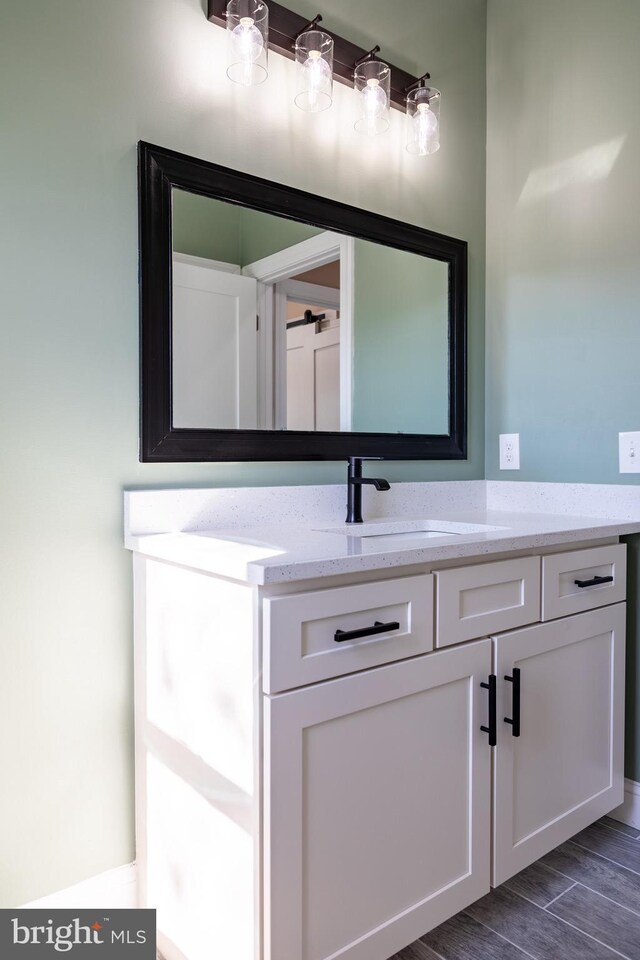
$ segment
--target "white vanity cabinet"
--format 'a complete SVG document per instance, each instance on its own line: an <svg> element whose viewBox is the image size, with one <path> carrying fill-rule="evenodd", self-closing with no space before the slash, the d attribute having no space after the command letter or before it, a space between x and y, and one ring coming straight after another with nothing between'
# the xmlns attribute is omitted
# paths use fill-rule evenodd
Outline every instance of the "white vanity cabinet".
<svg viewBox="0 0 640 960"><path fill-rule="evenodd" d="M492 799L492 886L498 885L622 802L625 627L626 558L626 548L620 543L584 549L448 569L437 573L437 644L440 648L487 632L491 635L497 700ZM500 632L519 624L533 624L514 631Z"/></svg>
<svg viewBox="0 0 640 960"><path fill-rule="evenodd" d="M612 542L583 549L427 565L258 587L173 563L136 555L137 767L138 853L142 905L158 908L159 949L168 960L384 960L622 802L625 547Z"/></svg>
<svg viewBox="0 0 640 960"><path fill-rule="evenodd" d="M494 761L492 886L498 885L622 802L625 603L617 604L509 633L494 638L494 670L498 680L498 740ZM512 723L505 726L504 718L514 721L514 705L519 716L519 731Z"/></svg>
<svg viewBox="0 0 640 960"><path fill-rule="evenodd" d="M264 801L265 877L265 958L382 960L489 891L490 748L482 731L487 706L480 685L490 672L490 642L485 640L469 646L401 662L265 699Z"/></svg>

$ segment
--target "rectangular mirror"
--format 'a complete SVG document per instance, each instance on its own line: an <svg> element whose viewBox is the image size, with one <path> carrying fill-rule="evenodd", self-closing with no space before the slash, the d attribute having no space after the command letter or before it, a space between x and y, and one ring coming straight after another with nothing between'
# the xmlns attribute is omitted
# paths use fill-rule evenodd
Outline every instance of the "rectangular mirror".
<svg viewBox="0 0 640 960"><path fill-rule="evenodd" d="M407 459L445 459L466 457L466 243L143 143L139 144L141 279L141 460L341 459L349 454Z"/></svg>

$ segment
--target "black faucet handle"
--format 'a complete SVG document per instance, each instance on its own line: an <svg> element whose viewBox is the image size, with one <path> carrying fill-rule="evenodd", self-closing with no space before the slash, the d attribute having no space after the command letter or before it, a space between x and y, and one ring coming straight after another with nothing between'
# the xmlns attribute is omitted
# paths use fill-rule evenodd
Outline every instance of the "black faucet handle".
<svg viewBox="0 0 640 960"><path fill-rule="evenodd" d="M391 488L389 482L383 478L366 478L362 476L362 465L363 459L385 459L381 457L375 458L366 458L351 456L348 459L347 498L347 523L362 523L362 487L366 484L373 485L377 491L387 491Z"/></svg>
<svg viewBox="0 0 640 960"><path fill-rule="evenodd" d="M349 481L355 485L374 485L377 491L386 491L390 489L390 484L385 478L372 478L354 477Z"/></svg>

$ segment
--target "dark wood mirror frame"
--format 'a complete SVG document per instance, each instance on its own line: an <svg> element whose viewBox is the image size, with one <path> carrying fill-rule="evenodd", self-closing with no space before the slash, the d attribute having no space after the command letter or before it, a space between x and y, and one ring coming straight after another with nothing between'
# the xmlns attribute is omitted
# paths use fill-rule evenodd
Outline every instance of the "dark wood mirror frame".
<svg viewBox="0 0 640 960"><path fill-rule="evenodd" d="M140 318L140 460L150 462L345 460L349 455L404 460L445 460L466 458L467 428L466 416L467 378L467 246L466 242L146 143L138 143L139 176ZM172 188L222 200L446 262L449 270L449 433L445 434L394 434L253 430L180 429L172 427Z"/></svg>

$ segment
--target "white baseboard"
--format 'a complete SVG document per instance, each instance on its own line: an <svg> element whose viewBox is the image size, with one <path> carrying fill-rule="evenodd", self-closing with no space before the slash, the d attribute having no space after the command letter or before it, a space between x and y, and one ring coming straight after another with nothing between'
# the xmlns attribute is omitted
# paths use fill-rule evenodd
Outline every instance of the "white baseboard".
<svg viewBox="0 0 640 960"><path fill-rule="evenodd" d="M106 908L110 909L133 908L137 907L137 880L135 862L108 871L60 891L23 905L26 908L76 908L91 909Z"/></svg>
<svg viewBox="0 0 640 960"><path fill-rule="evenodd" d="M611 812L609 816L626 824L640 829L640 783L627 779L625 781L625 798L623 804Z"/></svg>

